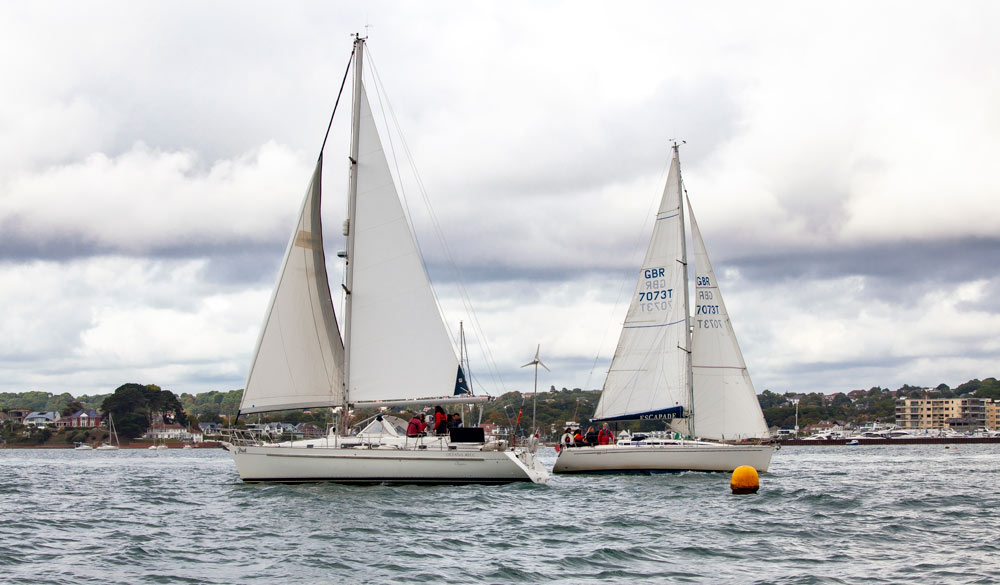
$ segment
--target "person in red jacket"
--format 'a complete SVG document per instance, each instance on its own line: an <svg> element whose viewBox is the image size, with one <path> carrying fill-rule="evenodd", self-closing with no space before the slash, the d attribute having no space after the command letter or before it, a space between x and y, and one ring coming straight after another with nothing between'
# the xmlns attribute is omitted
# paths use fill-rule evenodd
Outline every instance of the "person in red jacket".
<svg viewBox="0 0 1000 585"><path fill-rule="evenodd" d="M433 428L436 435L441 435L449 433L447 429L448 416L444 411L441 406L436 406L434 414L434 424Z"/></svg>
<svg viewBox="0 0 1000 585"><path fill-rule="evenodd" d="M604 423L602 428L598 434L598 444L603 445L614 444L614 437L613 433L609 427L608 423Z"/></svg>
<svg viewBox="0 0 1000 585"><path fill-rule="evenodd" d="M424 419L424 414L419 412L410 419L406 433L408 437L416 437L425 435L425 431L427 424Z"/></svg>

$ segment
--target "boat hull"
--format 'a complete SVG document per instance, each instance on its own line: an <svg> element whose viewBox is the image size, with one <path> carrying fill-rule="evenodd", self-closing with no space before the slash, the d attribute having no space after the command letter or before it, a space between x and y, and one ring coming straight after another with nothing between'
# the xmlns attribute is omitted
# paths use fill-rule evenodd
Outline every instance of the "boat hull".
<svg viewBox="0 0 1000 585"><path fill-rule="evenodd" d="M553 473L631 473L687 471L731 471L742 465L752 466L759 472L767 472L774 449L772 445L732 445L693 441L683 441L678 443L647 445L608 445L562 449L553 468Z"/></svg>
<svg viewBox="0 0 1000 585"><path fill-rule="evenodd" d="M230 450L240 476L244 482L278 482L283 483L328 482L355 484L502 484L520 482L546 483L550 475L532 454L521 451L510 451L353 448L319 447L310 448L268 445L248 446L232 445Z"/></svg>

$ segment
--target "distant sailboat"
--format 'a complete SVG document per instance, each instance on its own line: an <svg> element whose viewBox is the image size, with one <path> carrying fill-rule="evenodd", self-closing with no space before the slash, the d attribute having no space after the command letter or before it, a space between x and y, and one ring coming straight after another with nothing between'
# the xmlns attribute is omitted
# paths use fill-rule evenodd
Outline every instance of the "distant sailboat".
<svg viewBox="0 0 1000 585"><path fill-rule="evenodd" d="M110 433L109 440L96 448L98 450L118 450L120 447L118 438L111 413L109 411L109 427Z"/></svg>
<svg viewBox="0 0 1000 585"><path fill-rule="evenodd" d="M761 442L770 436L688 199L696 268L694 316L689 311L688 272L681 173L678 144L674 144L670 169L648 249L638 276L638 281L593 421L660 420L671 423L672 436L664 437L623 434L616 444L561 449L553 469L556 473L696 470L730 471L741 465L751 465L759 471L767 471L774 446Z"/></svg>
<svg viewBox="0 0 1000 585"><path fill-rule="evenodd" d="M325 264L320 210L323 156L321 152L291 238L252 361L239 412L243 414L314 407L337 407L340 412L340 427L324 438L267 444L255 440L233 441L228 447L243 481L378 483L470 483L547 482L548 474L531 449L511 448L503 442L486 442L482 429L455 429L450 435L407 436L407 422L392 416L378 416L351 436L347 424L351 408L401 406L416 409L422 406L482 402L486 397L473 397L442 319L395 186L377 130L362 75L365 38L356 37L353 56L354 76L348 218L343 227L347 242L344 288L346 294L342 340L333 305Z"/></svg>

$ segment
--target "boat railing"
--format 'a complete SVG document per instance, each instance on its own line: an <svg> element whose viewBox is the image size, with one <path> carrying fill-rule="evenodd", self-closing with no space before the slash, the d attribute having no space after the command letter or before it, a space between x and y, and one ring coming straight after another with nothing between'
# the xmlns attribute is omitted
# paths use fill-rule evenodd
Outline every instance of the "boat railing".
<svg viewBox="0 0 1000 585"><path fill-rule="evenodd" d="M218 434L227 442L234 445L245 446L251 446L264 444L262 432L258 429L222 428L218 430Z"/></svg>

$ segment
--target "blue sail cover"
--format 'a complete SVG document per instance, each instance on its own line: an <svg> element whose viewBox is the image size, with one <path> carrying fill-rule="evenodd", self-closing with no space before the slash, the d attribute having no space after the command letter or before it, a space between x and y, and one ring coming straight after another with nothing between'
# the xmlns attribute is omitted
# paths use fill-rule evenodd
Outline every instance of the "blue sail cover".
<svg viewBox="0 0 1000 585"><path fill-rule="evenodd" d="M464 372L460 364L458 368L454 392L454 396L465 395L472 394L468 386Z"/></svg>
<svg viewBox="0 0 1000 585"><path fill-rule="evenodd" d="M684 410L683 406L675 406L669 408L658 410L632 414L628 414L604 418L595 418L591 420L594 422L630 420L670 420L676 418L684 418Z"/></svg>

